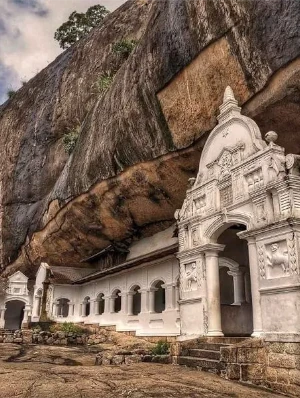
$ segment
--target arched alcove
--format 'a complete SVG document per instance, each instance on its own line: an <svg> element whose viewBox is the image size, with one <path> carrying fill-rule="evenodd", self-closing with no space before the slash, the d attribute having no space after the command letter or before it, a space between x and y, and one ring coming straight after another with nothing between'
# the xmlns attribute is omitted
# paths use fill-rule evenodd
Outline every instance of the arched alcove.
<svg viewBox="0 0 300 398"><path fill-rule="evenodd" d="M23 321L25 304L23 301L17 300L11 300L6 303L6 309L4 319L5 319L5 323L4 328L8 330L16 330L21 329L22 321Z"/></svg>

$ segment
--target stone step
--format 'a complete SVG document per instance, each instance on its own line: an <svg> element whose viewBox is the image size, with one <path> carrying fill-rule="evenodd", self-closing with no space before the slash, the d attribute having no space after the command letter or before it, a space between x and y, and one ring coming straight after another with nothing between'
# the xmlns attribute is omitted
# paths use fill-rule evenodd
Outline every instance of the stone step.
<svg viewBox="0 0 300 398"><path fill-rule="evenodd" d="M201 370L210 371L215 373L219 373L221 369L222 365L218 360L209 359L205 358L201 358L186 356L179 356L177 362L180 365L184 365L188 367L200 368Z"/></svg>
<svg viewBox="0 0 300 398"><path fill-rule="evenodd" d="M229 346L229 344L219 343L201 343L194 341L193 342L181 344L181 348L183 352L183 350L198 349L203 350L216 351L220 352L220 348L223 347Z"/></svg>
<svg viewBox="0 0 300 398"><path fill-rule="evenodd" d="M216 344L214 343L225 344L234 344L239 343L250 338L251 337L201 337L197 339L198 343L211 343Z"/></svg>
<svg viewBox="0 0 300 398"><path fill-rule="evenodd" d="M190 349L189 351L188 349L188 354L187 356L200 358L207 359L220 360L220 351L210 350L194 349Z"/></svg>

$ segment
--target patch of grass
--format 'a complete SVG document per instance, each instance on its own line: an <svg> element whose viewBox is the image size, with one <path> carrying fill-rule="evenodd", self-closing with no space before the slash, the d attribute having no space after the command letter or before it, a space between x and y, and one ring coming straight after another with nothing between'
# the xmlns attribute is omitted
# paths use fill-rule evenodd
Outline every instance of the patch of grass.
<svg viewBox="0 0 300 398"><path fill-rule="evenodd" d="M151 349L153 355L164 355L169 354L170 348L170 344L166 342L162 341L158 341L156 345L156 346L153 347L152 350Z"/></svg>
<svg viewBox="0 0 300 398"><path fill-rule="evenodd" d="M84 328L71 322L66 322L62 323L58 323L53 325L51 325L49 329L51 333L54 333L59 331L67 333L82 334L87 333L87 329Z"/></svg>
<svg viewBox="0 0 300 398"><path fill-rule="evenodd" d="M134 49L136 47L137 43L135 40L130 40L124 39L114 44L112 49L114 53L121 54L125 56L126 57L128 57Z"/></svg>
<svg viewBox="0 0 300 398"><path fill-rule="evenodd" d="M109 88L110 87L112 83L115 75L110 72L105 72L105 73L101 75L98 79L96 83L97 88L99 93L103 95Z"/></svg>
<svg viewBox="0 0 300 398"><path fill-rule="evenodd" d="M68 132L63 136L63 142L64 148L67 154L71 155L76 145L79 135L80 127L76 127Z"/></svg>

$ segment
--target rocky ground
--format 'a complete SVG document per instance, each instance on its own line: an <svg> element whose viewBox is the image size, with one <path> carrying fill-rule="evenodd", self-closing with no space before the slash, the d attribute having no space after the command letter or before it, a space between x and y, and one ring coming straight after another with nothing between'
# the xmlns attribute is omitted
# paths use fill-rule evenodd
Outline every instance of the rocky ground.
<svg viewBox="0 0 300 398"><path fill-rule="evenodd" d="M224 398L228 397L247 398L276 398L281 396L270 392L227 381L211 374L171 365L149 364L144 363L138 364L115 366L94 366L95 353L79 348L52 347L31 345L26 347L12 344L0 344L0 398L103 398L144 398L149 397L158 398L162 397L175 398Z"/></svg>

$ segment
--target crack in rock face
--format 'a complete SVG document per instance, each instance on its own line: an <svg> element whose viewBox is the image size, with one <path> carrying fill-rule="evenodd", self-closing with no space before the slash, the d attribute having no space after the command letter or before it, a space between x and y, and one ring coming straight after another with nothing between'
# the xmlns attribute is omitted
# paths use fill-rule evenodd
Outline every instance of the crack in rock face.
<svg viewBox="0 0 300 398"><path fill-rule="evenodd" d="M19 269L33 276L42 259L54 265L77 265L80 260L107 246L110 242L136 239L165 229L174 222L173 214L182 204L187 186L188 179L196 175L202 148L208 133L216 125L216 113L226 86L231 85L244 113L254 118L263 131L275 130L279 135L278 144L299 153L300 100L299 71L300 42L299 38L300 12L298 0L277 0L266 2L237 2L233 0L221 0L217 3L207 0L148 1L131 0L107 17L101 28L96 28L85 38L59 56L56 60L18 91L15 96L0 107L1 243L1 263L7 274ZM125 38L136 39L137 45L127 59L112 51L112 44ZM80 133L75 149L71 156L66 153L63 142L65 134L75 129ZM115 73L112 83L103 95L97 89L97 82L108 70Z"/></svg>

